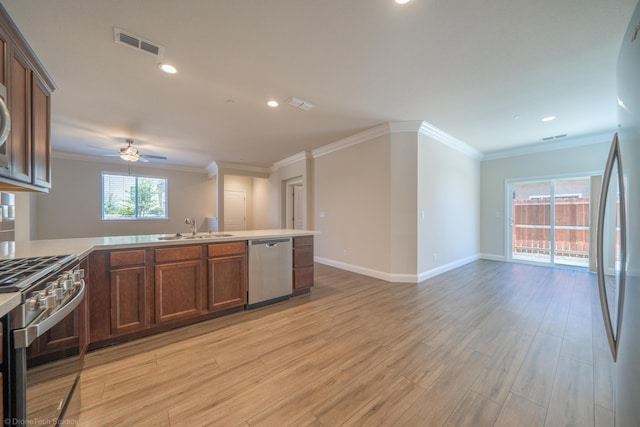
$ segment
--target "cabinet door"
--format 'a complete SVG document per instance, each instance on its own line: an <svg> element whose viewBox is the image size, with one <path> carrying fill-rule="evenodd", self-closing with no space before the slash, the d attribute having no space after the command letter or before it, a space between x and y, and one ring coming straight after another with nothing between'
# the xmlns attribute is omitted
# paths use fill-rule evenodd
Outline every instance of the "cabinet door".
<svg viewBox="0 0 640 427"><path fill-rule="evenodd" d="M244 255L236 255L232 256L213 258L208 260L209 279L208 282L208 311L214 311L243 305L247 302L246 279L246 259Z"/></svg>
<svg viewBox="0 0 640 427"><path fill-rule="evenodd" d="M202 263L199 259L172 263L155 265L155 322L159 324L191 317L202 313Z"/></svg>
<svg viewBox="0 0 640 427"><path fill-rule="evenodd" d="M307 236L303 237L298 237L293 239L293 294L295 295L304 291L308 291L309 288L313 287L314 281L313 248L313 236Z"/></svg>
<svg viewBox="0 0 640 427"><path fill-rule="evenodd" d="M146 268L142 266L110 270L110 305L111 335L133 332L147 327L146 312Z"/></svg>
<svg viewBox="0 0 640 427"><path fill-rule="evenodd" d="M51 188L51 164L50 133L50 94L48 90L45 86L36 76L32 76L32 137L33 163L33 184L43 187Z"/></svg>
<svg viewBox="0 0 640 427"><path fill-rule="evenodd" d="M11 174L14 179L31 183L32 174L31 167L32 163L31 150L31 72L26 61L20 52L13 50L10 59L10 83L8 93L8 101L11 117L10 145L11 155Z"/></svg>

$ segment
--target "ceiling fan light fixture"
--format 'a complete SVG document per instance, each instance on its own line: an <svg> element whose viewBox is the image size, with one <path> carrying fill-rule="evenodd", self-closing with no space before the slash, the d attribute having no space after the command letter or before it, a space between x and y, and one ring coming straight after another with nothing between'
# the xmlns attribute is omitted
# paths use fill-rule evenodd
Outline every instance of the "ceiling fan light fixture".
<svg viewBox="0 0 640 427"><path fill-rule="evenodd" d="M120 153L120 158L125 161L134 162L139 160L139 154L136 152L128 152L124 151Z"/></svg>
<svg viewBox="0 0 640 427"><path fill-rule="evenodd" d="M133 140L127 140L128 146L126 147L121 148L120 153L120 158L126 161L134 162L139 160L140 156L138 151L136 148L132 147Z"/></svg>

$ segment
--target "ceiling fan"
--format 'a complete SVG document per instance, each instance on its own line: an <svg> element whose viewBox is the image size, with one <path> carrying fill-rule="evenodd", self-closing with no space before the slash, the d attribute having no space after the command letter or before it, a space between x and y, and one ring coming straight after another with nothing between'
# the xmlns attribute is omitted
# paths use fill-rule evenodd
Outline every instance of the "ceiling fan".
<svg viewBox="0 0 640 427"><path fill-rule="evenodd" d="M147 162L151 159L166 160L167 158L163 156L152 155L148 155L140 154L137 148L133 147L134 142L133 139L125 139L126 146L121 148L119 154L107 154L103 156L110 156L108 157L119 156L123 160L130 162L134 162L138 161Z"/></svg>

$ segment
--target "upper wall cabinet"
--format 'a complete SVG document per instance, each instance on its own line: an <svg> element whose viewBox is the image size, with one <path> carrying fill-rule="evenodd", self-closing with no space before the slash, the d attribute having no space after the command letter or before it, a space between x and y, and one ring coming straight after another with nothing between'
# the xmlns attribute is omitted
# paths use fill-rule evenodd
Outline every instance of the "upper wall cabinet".
<svg viewBox="0 0 640 427"><path fill-rule="evenodd" d="M0 84L0 96L6 104L10 115L11 127L5 143L0 142L0 190L17 191L36 191L47 192L51 186L50 136L51 110L50 96L55 88L54 83L4 8L0 4Z"/></svg>

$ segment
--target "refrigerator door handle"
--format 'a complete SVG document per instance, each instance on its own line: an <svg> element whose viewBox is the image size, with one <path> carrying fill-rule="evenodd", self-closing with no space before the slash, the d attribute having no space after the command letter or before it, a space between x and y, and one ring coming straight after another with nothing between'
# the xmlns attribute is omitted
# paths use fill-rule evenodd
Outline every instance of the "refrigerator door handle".
<svg viewBox="0 0 640 427"><path fill-rule="evenodd" d="M617 355L621 330L625 287L626 257L626 213L624 183L618 136L615 132L603 176L598 213L597 226L597 273L599 293L605 329L614 363L617 359ZM620 246L620 268L617 293L618 301L615 332L612 324L606 289L604 259L604 236L605 216L609 186L613 169L617 163L619 196Z"/></svg>

